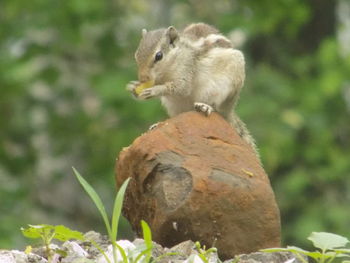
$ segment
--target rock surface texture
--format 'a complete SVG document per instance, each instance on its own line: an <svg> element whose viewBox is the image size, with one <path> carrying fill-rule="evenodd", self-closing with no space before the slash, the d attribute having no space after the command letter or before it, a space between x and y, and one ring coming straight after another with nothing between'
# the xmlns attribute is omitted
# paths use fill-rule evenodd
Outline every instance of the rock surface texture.
<svg viewBox="0 0 350 263"><path fill-rule="evenodd" d="M60 254L54 253L53 258L50 262L71 263L106 263L108 262L100 250L95 247L88 241L66 241L58 247ZM164 248L157 243L153 242L152 256L154 259L158 258L157 262L162 263L205 263L199 256L198 250L193 241L185 241L171 248ZM289 252L284 252L264 253L258 252L256 253L239 255L233 259L228 260L223 263L230 263L234 262L239 263L301 263L307 261L305 257L303 262L295 255ZM0 263L48 263L47 257L43 256L46 247L39 247L33 249L32 253L27 253L23 251L13 250L0 250ZM134 262L136 257L145 250L145 243L143 239L135 239L132 243L127 240L120 240L116 242L124 251L130 262ZM107 237L91 231L84 236L92 240L102 248L109 260L113 262L111 243L106 243ZM211 263L215 262L219 262L217 252L206 252L205 255L206 260ZM120 263L124 262L120 254L116 263ZM66 256L62 256L62 251L64 251ZM144 259L141 256L140 260Z"/></svg>
<svg viewBox="0 0 350 263"><path fill-rule="evenodd" d="M187 112L162 122L153 130L149 131L136 139L131 146L126 148L121 152L116 165L116 180L119 187L128 177L132 177L126 193L123 212L139 236L141 235L140 222L143 219L151 226L154 241L166 247L171 247L185 240L199 241L202 245L218 247L219 256L224 259L232 258L236 255L249 253L264 248L280 246L280 221L279 212L269 180L265 172L250 146L242 140L233 128L215 112L208 117L196 112Z"/></svg>

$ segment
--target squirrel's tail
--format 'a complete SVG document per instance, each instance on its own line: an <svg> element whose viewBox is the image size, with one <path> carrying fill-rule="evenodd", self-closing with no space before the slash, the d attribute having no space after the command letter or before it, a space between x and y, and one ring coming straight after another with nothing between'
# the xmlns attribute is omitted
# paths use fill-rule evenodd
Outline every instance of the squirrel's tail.
<svg viewBox="0 0 350 263"><path fill-rule="evenodd" d="M247 128L244 122L237 116L235 112L233 112L230 117L231 117L230 120L231 125L232 125L241 137L244 140L252 147L255 153L259 160L260 162L260 156L254 139Z"/></svg>

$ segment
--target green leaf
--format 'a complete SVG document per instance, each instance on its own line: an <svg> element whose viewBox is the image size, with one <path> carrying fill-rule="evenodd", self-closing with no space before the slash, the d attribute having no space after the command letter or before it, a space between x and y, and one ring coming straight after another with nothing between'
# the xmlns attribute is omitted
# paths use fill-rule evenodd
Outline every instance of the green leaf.
<svg viewBox="0 0 350 263"><path fill-rule="evenodd" d="M84 240L84 236L81 232L77 231L74 231L65 226L61 225L57 225L59 226L55 226L54 229L55 233L54 238L64 242L72 239L79 240Z"/></svg>
<svg viewBox="0 0 350 263"><path fill-rule="evenodd" d="M53 231L54 231L54 226L52 226L44 224L39 224L41 225L27 225L30 227L26 228L21 228L22 233L25 237L33 239L39 238L43 238L45 234L50 232Z"/></svg>
<svg viewBox="0 0 350 263"><path fill-rule="evenodd" d="M334 249L333 251L337 253L348 253L350 257L350 249L346 248L342 248L340 249Z"/></svg>
<svg viewBox="0 0 350 263"><path fill-rule="evenodd" d="M117 194L116 197L114 204L112 219L112 226L111 233L112 231L112 236L110 237L112 242L115 242L117 238L117 235L119 220L123 204L124 197L127 186L131 178L128 178L128 179L124 181Z"/></svg>
<svg viewBox="0 0 350 263"><path fill-rule="evenodd" d="M314 258L314 259L318 259L322 257L324 255L321 252L317 251L312 251L314 252L307 251L297 247L292 246L288 246L287 249L287 251L294 253L297 253Z"/></svg>
<svg viewBox="0 0 350 263"><path fill-rule="evenodd" d="M72 239L81 240L85 239L82 233L78 231L74 231L62 225L55 226L51 225L43 224L39 224L41 225L31 225L30 224L28 228L21 228L21 230L24 236L30 238L34 239L39 238L46 238L52 235L52 238L62 241L66 241Z"/></svg>
<svg viewBox="0 0 350 263"><path fill-rule="evenodd" d="M112 238L112 233L111 228L106 211L104 206L100 198L96 192L88 182L81 176L77 170L73 167L73 171L79 182L83 187L95 204L99 211L104 221L109 237Z"/></svg>
<svg viewBox="0 0 350 263"><path fill-rule="evenodd" d="M329 255L323 254L319 251L312 251L314 252L309 252L304 255L306 255L317 260L321 258L329 258L333 256Z"/></svg>
<svg viewBox="0 0 350 263"><path fill-rule="evenodd" d="M58 254L62 257L65 258L63 257L67 257L68 253L67 251L60 249L54 249L54 252Z"/></svg>
<svg viewBox="0 0 350 263"><path fill-rule="evenodd" d="M313 243L314 247L318 248L324 251L331 249L345 247L347 243L349 243L348 239L342 236L331 233L323 232L314 232L307 238Z"/></svg>

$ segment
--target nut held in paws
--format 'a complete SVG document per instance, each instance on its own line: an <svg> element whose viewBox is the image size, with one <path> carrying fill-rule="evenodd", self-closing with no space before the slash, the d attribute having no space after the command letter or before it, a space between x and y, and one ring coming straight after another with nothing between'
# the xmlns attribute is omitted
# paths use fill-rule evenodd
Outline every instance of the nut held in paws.
<svg viewBox="0 0 350 263"><path fill-rule="evenodd" d="M152 80L145 82L140 84L140 85L136 87L134 91L136 96L139 96L141 92L145 89L152 87L154 84L154 80Z"/></svg>

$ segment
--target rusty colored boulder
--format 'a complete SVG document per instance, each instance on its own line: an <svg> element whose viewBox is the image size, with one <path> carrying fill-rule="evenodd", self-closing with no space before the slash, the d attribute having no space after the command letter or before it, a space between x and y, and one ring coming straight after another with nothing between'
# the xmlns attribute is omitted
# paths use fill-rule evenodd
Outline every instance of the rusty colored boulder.
<svg viewBox="0 0 350 263"><path fill-rule="evenodd" d="M208 117L196 112L187 112L162 122L153 130L149 131L136 139L131 146L123 149L119 156L116 167L116 180L119 187L128 177L132 177L126 193L123 212L139 236L141 236L140 221L145 220L150 225L154 240L164 246L170 247L186 240L200 241L202 245L209 247L213 245L218 248L219 254L223 259L232 258L236 255L249 253L264 248L280 246L280 221L279 212L269 180L259 161L251 148L222 117L215 113Z"/></svg>

